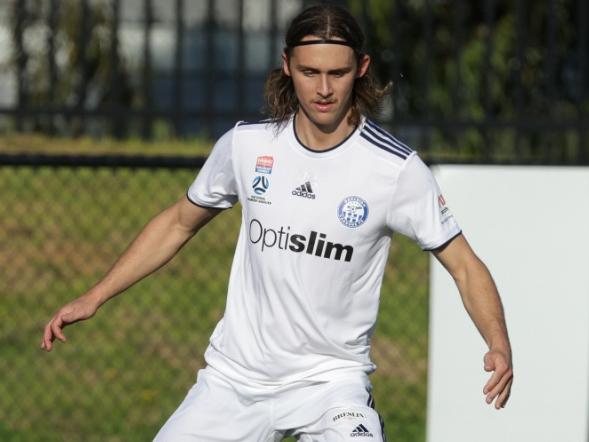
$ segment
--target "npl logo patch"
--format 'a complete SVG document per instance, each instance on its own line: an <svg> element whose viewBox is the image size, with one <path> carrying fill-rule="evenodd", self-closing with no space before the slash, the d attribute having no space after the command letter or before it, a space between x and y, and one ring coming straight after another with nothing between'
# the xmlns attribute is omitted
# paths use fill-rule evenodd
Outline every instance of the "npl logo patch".
<svg viewBox="0 0 589 442"><path fill-rule="evenodd" d="M252 187L254 191L257 195L263 195L268 189L270 185L269 179L267 177L263 176L256 176L253 181L252 186Z"/></svg>
<svg viewBox="0 0 589 442"><path fill-rule="evenodd" d="M337 215L340 221L347 227L352 228L356 228L362 225L367 220L369 212L367 202L358 196L349 196L342 201L338 207Z"/></svg>

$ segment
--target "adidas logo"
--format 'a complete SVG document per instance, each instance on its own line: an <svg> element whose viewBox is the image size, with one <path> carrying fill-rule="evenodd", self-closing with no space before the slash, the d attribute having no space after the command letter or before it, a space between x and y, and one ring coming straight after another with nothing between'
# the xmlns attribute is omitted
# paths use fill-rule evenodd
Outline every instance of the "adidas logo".
<svg viewBox="0 0 589 442"><path fill-rule="evenodd" d="M372 433L362 424L360 424L354 429L350 435L352 437L374 437Z"/></svg>
<svg viewBox="0 0 589 442"><path fill-rule="evenodd" d="M311 199L315 199L316 197L311 187L311 183L308 181L302 185L298 187L294 190L292 191L292 195L299 196Z"/></svg>

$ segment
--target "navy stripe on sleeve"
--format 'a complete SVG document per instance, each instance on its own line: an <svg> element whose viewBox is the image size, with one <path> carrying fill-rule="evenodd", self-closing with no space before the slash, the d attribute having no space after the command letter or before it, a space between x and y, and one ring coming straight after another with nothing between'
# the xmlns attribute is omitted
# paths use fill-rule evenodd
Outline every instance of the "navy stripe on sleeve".
<svg viewBox="0 0 589 442"><path fill-rule="evenodd" d="M370 120L366 120L366 125L376 131L380 134L385 137L393 144L400 149L404 151L409 155L413 150L392 135Z"/></svg>
<svg viewBox="0 0 589 442"><path fill-rule="evenodd" d="M401 151L394 148L387 144L385 144L373 138L373 136L369 134L366 130L362 130L360 135L369 142L377 147L395 155L403 159L407 159L408 155Z"/></svg>

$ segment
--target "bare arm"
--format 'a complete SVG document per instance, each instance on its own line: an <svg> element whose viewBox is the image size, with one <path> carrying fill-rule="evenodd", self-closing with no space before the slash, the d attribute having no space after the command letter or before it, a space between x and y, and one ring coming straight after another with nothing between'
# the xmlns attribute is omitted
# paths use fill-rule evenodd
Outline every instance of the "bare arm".
<svg viewBox="0 0 589 442"><path fill-rule="evenodd" d="M477 257L464 237L460 235L446 246L433 252L436 257L454 278L466 309L490 349L484 356L484 370L494 372L482 391L490 405L496 397L495 408L499 409L505 406L510 394L513 377L511 349L502 305L497 289L489 271L482 261Z"/></svg>
<svg viewBox="0 0 589 442"><path fill-rule="evenodd" d="M193 204L184 196L182 199L156 216L150 221L102 279L83 295L62 307L45 326L41 348L51 352L54 338L66 341L62 331L65 326L92 317L100 306L113 297L121 293L171 260L187 241L202 227L222 210L199 207Z"/></svg>

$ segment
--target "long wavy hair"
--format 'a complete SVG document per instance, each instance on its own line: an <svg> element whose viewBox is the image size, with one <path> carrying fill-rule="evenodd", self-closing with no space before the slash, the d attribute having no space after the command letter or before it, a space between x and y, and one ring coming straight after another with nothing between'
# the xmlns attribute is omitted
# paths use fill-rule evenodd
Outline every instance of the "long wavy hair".
<svg viewBox="0 0 589 442"><path fill-rule="evenodd" d="M285 54L288 61L291 55L292 48L306 36L313 36L323 39L342 39L348 43L354 51L358 66L364 55L363 49L365 38L363 32L354 17L344 8L329 4L312 6L306 9L293 19L286 33L285 40ZM266 112L274 123L282 127L291 116L297 111L299 104L291 76L286 75L281 67L271 71L266 81L264 95L266 103ZM352 110L349 120L350 124L357 125L362 114L372 116L377 112L383 97L390 92L391 87L390 83L384 87L380 87L372 76L369 68L365 75L355 80L352 96Z"/></svg>

